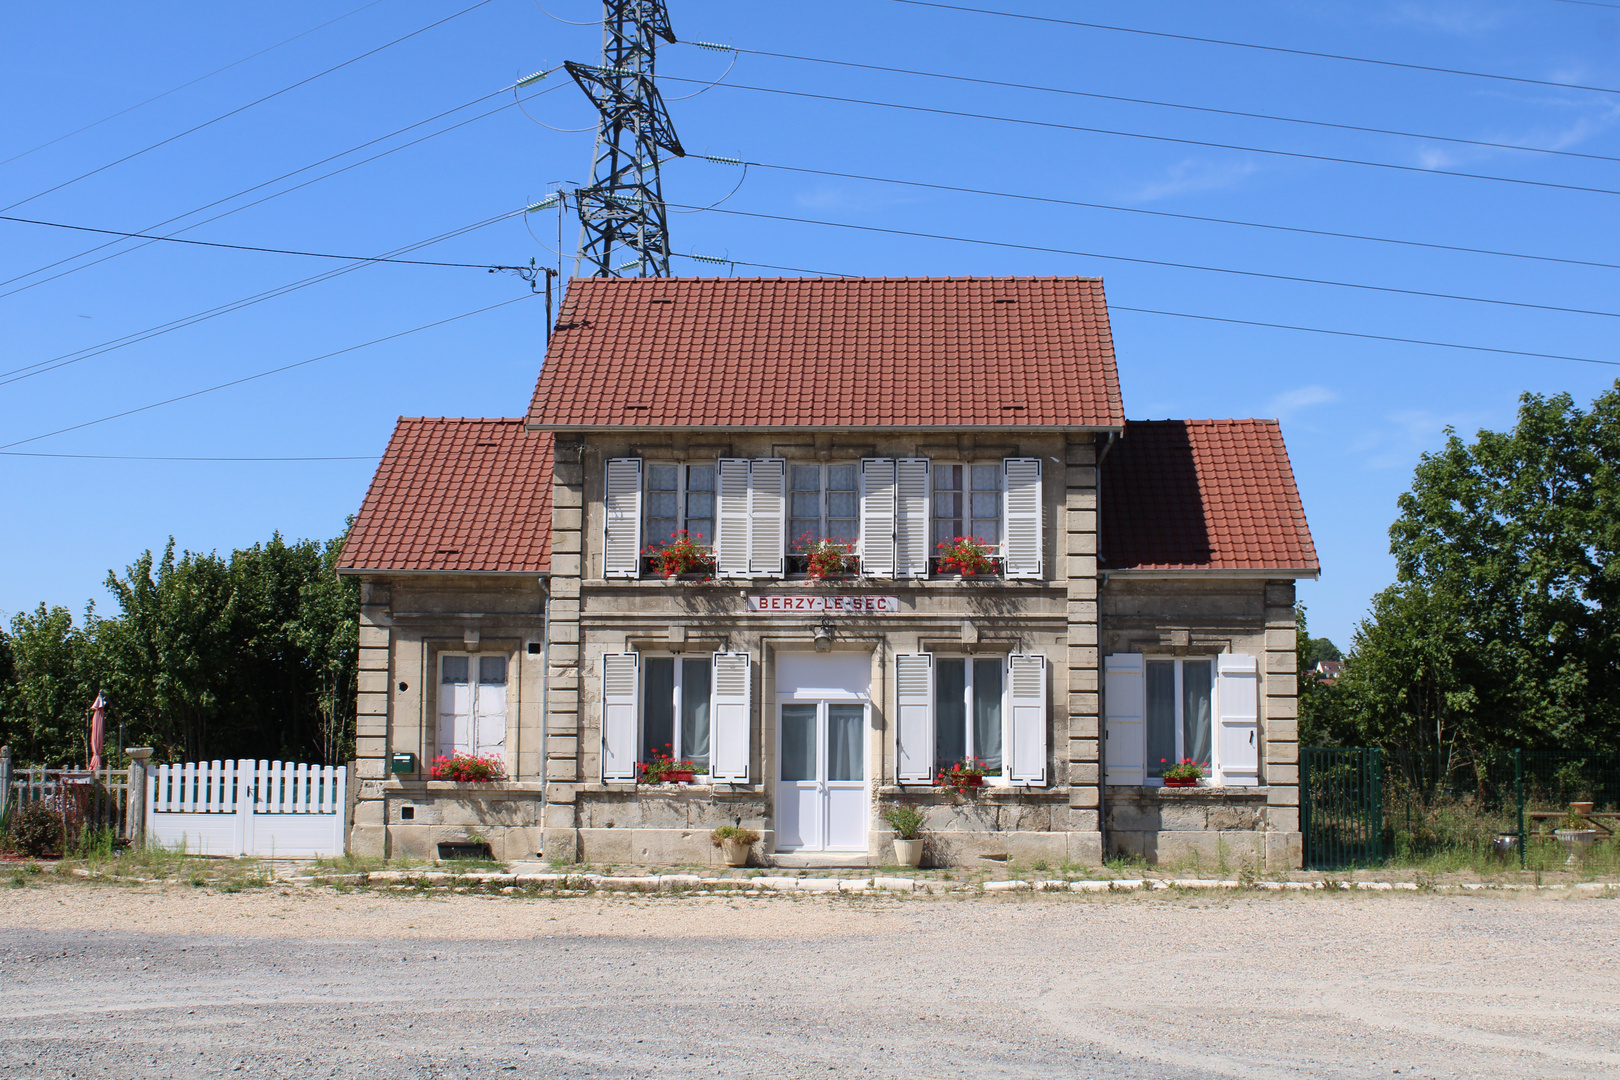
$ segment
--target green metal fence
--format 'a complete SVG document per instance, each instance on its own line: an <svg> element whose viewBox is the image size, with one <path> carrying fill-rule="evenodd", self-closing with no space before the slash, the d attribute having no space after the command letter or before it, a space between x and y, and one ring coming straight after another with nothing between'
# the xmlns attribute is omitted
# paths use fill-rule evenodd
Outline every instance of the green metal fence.
<svg viewBox="0 0 1620 1080"><path fill-rule="evenodd" d="M1302 748L1300 762L1300 810L1304 849L1304 866L1309 869L1340 869L1378 864L1383 860L1385 827L1382 785L1382 752L1375 748Z"/></svg>
<svg viewBox="0 0 1620 1080"><path fill-rule="evenodd" d="M1525 870L1566 869L1569 850L1555 835L1573 804L1593 803L1585 824L1595 828L1596 842L1581 860L1589 870L1605 874L1620 864L1620 754L1585 751L1507 748L1488 751L1478 759L1449 769L1440 783L1430 773L1413 778L1407 762L1381 755L1376 749L1301 748L1301 825L1304 835L1306 868L1331 869L1366 866L1390 860L1397 865L1438 859L1459 867L1516 866Z"/></svg>

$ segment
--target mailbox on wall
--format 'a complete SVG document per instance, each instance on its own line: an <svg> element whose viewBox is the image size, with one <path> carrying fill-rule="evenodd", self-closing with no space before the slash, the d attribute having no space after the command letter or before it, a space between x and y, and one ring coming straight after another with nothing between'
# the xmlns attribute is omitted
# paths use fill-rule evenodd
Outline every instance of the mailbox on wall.
<svg viewBox="0 0 1620 1080"><path fill-rule="evenodd" d="M391 772L396 775L413 774L417 771L416 764L416 755L412 752L393 752L391 756Z"/></svg>

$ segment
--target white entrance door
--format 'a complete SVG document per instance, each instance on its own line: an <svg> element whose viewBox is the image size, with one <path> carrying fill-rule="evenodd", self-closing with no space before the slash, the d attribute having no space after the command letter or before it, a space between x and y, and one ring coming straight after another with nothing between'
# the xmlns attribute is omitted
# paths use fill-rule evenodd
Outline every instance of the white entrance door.
<svg viewBox="0 0 1620 1080"><path fill-rule="evenodd" d="M866 851L869 805L865 762L866 704L855 702L797 700L779 705L777 805L777 849L785 851Z"/></svg>

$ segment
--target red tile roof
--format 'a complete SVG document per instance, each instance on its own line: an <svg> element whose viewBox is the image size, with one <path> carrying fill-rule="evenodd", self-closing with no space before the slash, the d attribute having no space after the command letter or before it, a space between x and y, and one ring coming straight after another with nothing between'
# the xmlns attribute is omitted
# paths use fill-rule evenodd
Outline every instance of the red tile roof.
<svg viewBox="0 0 1620 1080"><path fill-rule="evenodd" d="M1319 572L1319 564L1279 426L1274 420L1131 421L1103 463L1101 482L1100 545L1104 570L1151 569L1280 570Z"/></svg>
<svg viewBox="0 0 1620 1080"><path fill-rule="evenodd" d="M552 436L527 431L522 419L401 418L397 425L343 549L340 570L419 570L481 572L543 572L549 569L552 477Z"/></svg>
<svg viewBox="0 0 1620 1080"><path fill-rule="evenodd" d="M1101 280L1080 278L656 279L578 279L571 281L529 411L529 424L545 428L672 427L1118 428L1124 421L1112 340Z"/></svg>

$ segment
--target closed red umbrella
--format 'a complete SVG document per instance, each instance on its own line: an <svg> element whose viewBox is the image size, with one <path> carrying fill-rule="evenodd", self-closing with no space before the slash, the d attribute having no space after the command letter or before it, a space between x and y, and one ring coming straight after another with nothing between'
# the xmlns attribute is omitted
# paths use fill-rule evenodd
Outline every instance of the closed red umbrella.
<svg viewBox="0 0 1620 1080"><path fill-rule="evenodd" d="M92 706L90 737L90 747L91 757L89 766L92 771L101 769L105 732L105 718L106 704L103 694L99 693Z"/></svg>

